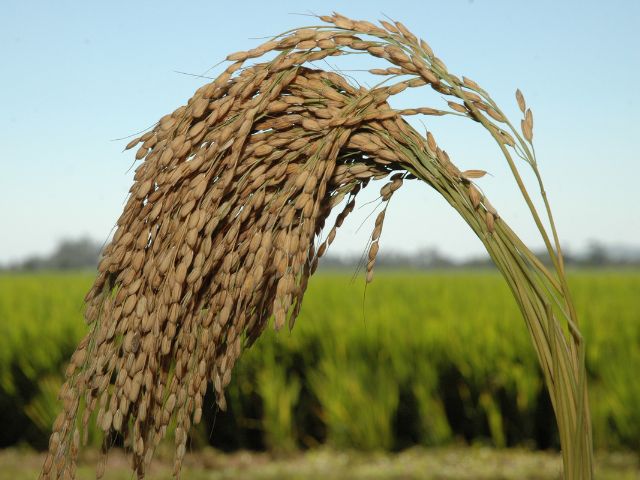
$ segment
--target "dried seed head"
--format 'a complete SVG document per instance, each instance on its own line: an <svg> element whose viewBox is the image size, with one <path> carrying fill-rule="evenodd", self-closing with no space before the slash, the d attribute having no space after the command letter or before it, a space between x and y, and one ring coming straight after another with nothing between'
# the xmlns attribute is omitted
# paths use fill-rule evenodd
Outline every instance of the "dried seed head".
<svg viewBox="0 0 640 480"><path fill-rule="evenodd" d="M466 170L460 173L463 178L470 179L475 179L484 177L487 173L486 171L482 170Z"/></svg>
<svg viewBox="0 0 640 480"><path fill-rule="evenodd" d="M366 278L366 283L368 284L372 282L373 278L373 269L371 269L367 271Z"/></svg>
<svg viewBox="0 0 640 480"><path fill-rule="evenodd" d="M134 147L139 143L140 143L141 139L140 137L136 138L135 138L128 143L125 147L125 150L128 150Z"/></svg>
<svg viewBox="0 0 640 480"><path fill-rule="evenodd" d="M487 108L487 113L490 117L499 122L504 122L505 120L503 116L494 109L492 108Z"/></svg>
<svg viewBox="0 0 640 480"><path fill-rule="evenodd" d="M521 129L523 134L525 138L528 142L532 142L533 133L532 128L532 126L524 120L521 120Z"/></svg>
<svg viewBox="0 0 640 480"><path fill-rule="evenodd" d="M468 112L467 108L466 107L462 105L452 101L447 102L450 108L457 112L467 114Z"/></svg>
<svg viewBox="0 0 640 480"><path fill-rule="evenodd" d="M514 147L515 145L515 141L511 135L507 132L503 131L499 131L498 134L502 140L504 144Z"/></svg>
<svg viewBox="0 0 640 480"><path fill-rule="evenodd" d="M377 241L372 243L369 250L368 257L369 261L373 260L375 259L379 249L379 245Z"/></svg>
<svg viewBox="0 0 640 480"><path fill-rule="evenodd" d="M519 107L523 114L524 112L525 114L526 107L526 103L524 97L522 93L519 89L517 89L515 94L517 101Z"/></svg>
<svg viewBox="0 0 640 480"><path fill-rule="evenodd" d="M470 181L485 174L479 170L459 171L429 132L422 139L399 114L444 115L445 111L424 107L395 111L388 103L390 95L429 83L435 90L450 96L463 84L463 105L452 102L451 107L466 116L473 106L493 116L474 82L451 75L425 42L419 40L400 23L381 22L382 27L336 15L322 18L338 28L296 30L248 51L228 55L229 65L216 80L200 88L186 104L160 119L155 128L127 144L130 149L142 143L135 156L142 161L116 232L99 265L99 274L87 297L86 320L93 328L71 359L62 393L63 411L55 423L42 478L53 478L53 470L72 472L80 440L75 428L81 411L84 428L93 417L104 432L119 431L126 437L138 476L142 476L166 431L175 426L176 454L174 468L179 473L191 424L200 422L208 380L213 380L217 405L226 408L225 391L245 341L256 341L273 316L276 330L295 321L310 277L347 216L354 210L356 195L372 180L390 177L379 193L387 202L411 172L458 195L454 200L464 203L467 192L474 209L484 205L488 231L494 230L497 213ZM383 58L395 65L371 73L411 77L388 87L357 88L337 73L308 68L303 64L353 50ZM386 209L377 214L367 254L367 283L372 281ZM345 197L349 198L323 242L315 250L331 211ZM246 66L245 61L275 50L276 58ZM523 127L529 140L534 120L526 108ZM426 152L438 161L425 165L415 156ZM498 131L499 138L512 143L506 132Z"/></svg>
<svg viewBox="0 0 640 480"><path fill-rule="evenodd" d="M146 156L148 152L148 149L143 146L139 148L135 156L136 160L139 160Z"/></svg>
<svg viewBox="0 0 640 480"><path fill-rule="evenodd" d="M203 115L207 108L209 104L209 100L204 98L200 98L193 103L192 108L192 115L195 119L199 118Z"/></svg>
<svg viewBox="0 0 640 480"><path fill-rule="evenodd" d="M380 24L387 30L392 33L399 33L399 30L392 24L384 20L379 20Z"/></svg>
<svg viewBox="0 0 640 480"><path fill-rule="evenodd" d="M240 51L242 52L238 52L231 54L229 54L226 58L227 61L231 61L233 62L246 60L249 56L248 52Z"/></svg>
<svg viewBox="0 0 640 480"><path fill-rule="evenodd" d="M478 84L474 81L467 77L463 76L462 78L463 80L463 84L467 87L473 90L479 91L481 89Z"/></svg>
<svg viewBox="0 0 640 480"><path fill-rule="evenodd" d="M437 57L433 57L432 60L433 65L437 67L440 71L445 72L447 72L447 68L443 61Z"/></svg>
<svg viewBox="0 0 640 480"><path fill-rule="evenodd" d="M525 121L528 125L530 129L533 129L533 117L531 109L527 109L525 113Z"/></svg>
<svg viewBox="0 0 640 480"><path fill-rule="evenodd" d="M431 152L435 154L438 149L435 139L432 133L431 132L427 132L427 144Z"/></svg>
<svg viewBox="0 0 640 480"><path fill-rule="evenodd" d="M432 57L435 55L434 54L431 48L425 40L420 39L420 45L421 47L428 57Z"/></svg>
<svg viewBox="0 0 640 480"><path fill-rule="evenodd" d="M475 209L476 209L480 206L481 200L481 195L478 190L473 184L469 184L468 188L470 201Z"/></svg>
<svg viewBox="0 0 640 480"><path fill-rule="evenodd" d="M491 212L487 211L486 214L486 220L487 228L490 233L493 233L495 229L495 220L494 216Z"/></svg>

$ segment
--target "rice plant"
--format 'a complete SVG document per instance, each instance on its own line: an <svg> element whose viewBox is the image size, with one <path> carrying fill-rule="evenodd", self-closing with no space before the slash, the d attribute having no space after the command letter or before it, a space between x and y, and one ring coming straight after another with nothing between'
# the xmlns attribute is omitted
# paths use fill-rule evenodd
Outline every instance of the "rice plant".
<svg viewBox="0 0 640 480"><path fill-rule="evenodd" d="M126 147L139 146L135 158L142 161L112 241L106 248L95 283L87 295L85 318L91 329L73 355L61 393L65 405L55 423L41 477L73 477L77 455L93 411L97 411L97 423L105 433L105 452L115 431L124 436L137 476L143 477L155 449L170 427L175 430L174 475L179 476L190 428L201 421L206 384L213 382L219 407L226 408L225 391L242 350L257 340L273 316L275 329L294 325L309 279L347 216L354 208L357 195L372 180L390 178L380 191L381 208L367 248L366 281L371 282L387 205L392 196L407 181L418 180L434 188L459 213L483 243L511 289L529 329L556 413L566 478L589 478L592 474L591 432L584 363L584 345L567 283L561 248L533 148L533 116L519 90L515 97L524 117L516 129L485 90L472 80L452 74L430 48L398 22L380 21L380 26L335 14L318 18L326 24L289 31L249 51L228 55L230 64L218 78L197 90L192 98ZM553 266L547 269L508 226L473 181L486 173L481 170L460 171L430 133L422 135L405 120L406 115L456 115L478 122L494 138L509 167L543 239ZM370 89L355 86L343 75L312 67L320 59L362 53L385 60L390 66L369 71L382 77L380 84ZM426 107L397 110L389 106L389 99L407 89L428 86L449 99L445 109ZM517 167L521 160L533 170L541 192L548 226L536 209ZM324 236L329 212L340 206L342 211Z"/></svg>

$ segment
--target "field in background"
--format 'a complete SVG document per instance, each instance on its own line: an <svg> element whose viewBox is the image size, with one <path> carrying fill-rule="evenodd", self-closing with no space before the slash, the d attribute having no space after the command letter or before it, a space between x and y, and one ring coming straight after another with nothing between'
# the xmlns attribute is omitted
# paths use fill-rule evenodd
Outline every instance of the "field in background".
<svg viewBox="0 0 640 480"><path fill-rule="evenodd" d="M365 293L363 280L344 273L322 273L313 278L294 331L268 332L241 359L228 392L229 412L217 412L210 397L202 424L190 439L193 451L210 444L228 450L247 448L284 452L325 444L337 448L402 450L413 445L437 446L463 442L548 449L557 445L552 414L526 327L506 286L496 273L417 273L380 271ZM92 282L91 274L0 275L0 425L0 447L22 442L40 448L46 445L47 431L58 407L56 397L65 363L85 329L81 316L83 296ZM640 272L582 272L572 274L570 279L588 348L587 356L595 439L597 448L640 450L640 383L636 379L640 358Z"/></svg>

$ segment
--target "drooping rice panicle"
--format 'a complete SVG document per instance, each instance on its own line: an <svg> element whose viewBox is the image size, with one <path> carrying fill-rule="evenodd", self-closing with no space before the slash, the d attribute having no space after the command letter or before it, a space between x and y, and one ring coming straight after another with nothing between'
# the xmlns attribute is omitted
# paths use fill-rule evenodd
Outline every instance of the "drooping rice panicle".
<svg viewBox="0 0 640 480"><path fill-rule="evenodd" d="M385 203L407 178L416 178L439 192L480 238L511 288L532 336L558 421L566 478L591 478L591 436L584 363L584 349L566 280L560 246L547 199L543 196L551 229L550 236L529 196L513 159L514 153L531 165L541 185L533 148L533 117L519 89L515 97L524 117L518 132L487 93L474 81L452 75L426 42L417 38L400 23L382 22L381 26L336 15L320 17L327 25L293 30L248 51L228 55L229 66L216 80L198 89L188 103L160 119L153 129L128 144L140 162L114 237L105 250L94 285L86 297L86 320L90 329L72 357L61 393L64 407L54 425L41 478L74 478L76 459L93 412L105 436L105 452L111 433L122 434L138 477L143 477L155 450L170 426L175 426L175 476L179 474L191 425L201 422L206 386L212 382L220 409L226 406L224 393L241 352L259 337L273 316L275 329L295 323L309 278L347 216L354 208L356 196L373 179L391 178L379 194ZM403 115L444 115L448 113L470 118L484 126L498 143L546 244L554 269L549 271L516 236L472 181L485 175L483 170L460 171L430 133L423 137L403 119ZM374 74L403 80L369 89L353 86L341 75L308 66L322 58L362 52L389 62L390 67L370 70ZM427 85L446 97L449 110L428 107L394 110L387 100L407 89ZM367 255L367 281L371 281L385 212L377 216ZM319 243L329 213L346 199L346 203L325 240ZM248 63L272 51L277 54L270 61Z"/></svg>

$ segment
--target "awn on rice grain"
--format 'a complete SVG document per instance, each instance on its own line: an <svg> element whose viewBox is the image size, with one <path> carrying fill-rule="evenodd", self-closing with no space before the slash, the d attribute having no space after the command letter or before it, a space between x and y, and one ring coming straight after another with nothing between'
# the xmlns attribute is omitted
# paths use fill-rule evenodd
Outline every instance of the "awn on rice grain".
<svg viewBox="0 0 640 480"><path fill-rule="evenodd" d="M224 392L242 350L254 343L273 316L276 329L295 322L311 274L355 204L358 193L372 180L392 176L380 192L380 200L386 203L408 178L419 179L440 193L477 234L512 289L534 342L558 421L566 478L591 477L591 437L584 364L584 348L566 281L562 254L545 196L553 242L527 193L512 157L514 153L530 164L539 178L532 142L533 118L519 90L516 99L523 113L522 132L516 131L486 92L469 78L456 78L423 40L419 40L399 22L377 25L336 15L319 17L328 25L295 30L279 36L254 49L229 55L230 64L216 80L199 88L187 104L161 119L152 130L127 145L128 149L143 143L135 155L141 162L114 237L105 250L94 285L86 296L86 320L90 329L72 357L61 393L64 407L54 425L41 478L74 478L77 455L93 411L104 434L105 455L113 431L123 435L136 475L143 477L155 449L171 425L175 430L175 476L179 475L190 427L201 420L204 394L211 381L220 409L226 406ZM550 272L513 233L472 181L485 173L478 170L460 171L430 133L423 137L403 119L402 114L462 115L482 124L497 141L544 240L554 268ZM362 51L390 62L390 68L370 70L397 82L369 89L353 87L342 75L309 67L311 61ZM424 108L395 111L388 103L389 97L425 84L457 101L447 102L452 111ZM383 208L376 220L367 257L367 281L371 281L385 213ZM332 208L347 200L326 239L316 246ZM244 64L269 52L276 52L273 60ZM98 477L104 472L104 458L98 468Z"/></svg>

